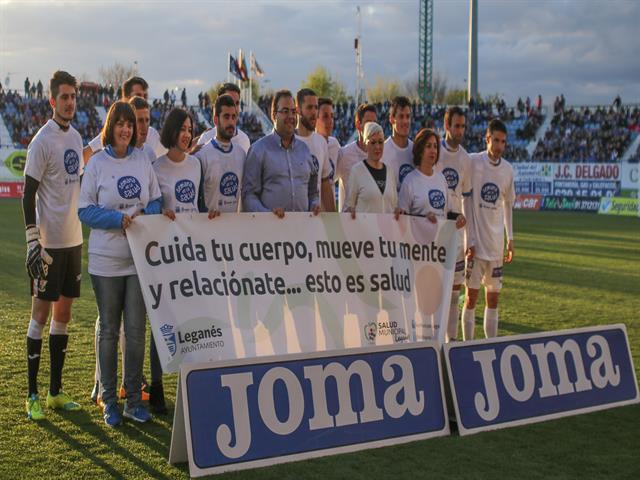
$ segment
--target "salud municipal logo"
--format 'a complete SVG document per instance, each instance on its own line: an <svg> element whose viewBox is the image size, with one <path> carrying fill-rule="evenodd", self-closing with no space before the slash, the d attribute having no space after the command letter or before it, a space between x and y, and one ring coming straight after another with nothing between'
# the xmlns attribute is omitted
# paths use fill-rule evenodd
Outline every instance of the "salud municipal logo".
<svg viewBox="0 0 640 480"><path fill-rule="evenodd" d="M370 342L374 342L377 335L377 324L374 322L368 322L364 327L364 334L366 339Z"/></svg>
<svg viewBox="0 0 640 480"><path fill-rule="evenodd" d="M168 324L164 324L160 329L166 344L171 355L174 356L177 350L177 346L176 337L175 333L173 331L174 327Z"/></svg>

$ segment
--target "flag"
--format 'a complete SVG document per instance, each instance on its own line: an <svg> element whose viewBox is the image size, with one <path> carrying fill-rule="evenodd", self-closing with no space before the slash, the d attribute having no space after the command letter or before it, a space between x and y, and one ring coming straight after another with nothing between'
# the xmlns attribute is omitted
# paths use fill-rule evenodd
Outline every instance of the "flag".
<svg viewBox="0 0 640 480"><path fill-rule="evenodd" d="M243 78L240 68L239 68L237 60L230 54L229 55L229 70L234 76L240 80L244 79Z"/></svg>
<svg viewBox="0 0 640 480"><path fill-rule="evenodd" d="M250 65L251 71L255 73L257 77L261 77L264 76L264 72L259 65L256 60L255 57L251 51L250 58Z"/></svg>
<svg viewBox="0 0 640 480"><path fill-rule="evenodd" d="M245 57L243 54L242 50L240 48L238 58L238 64L239 70L241 74L242 75L241 80L246 81L248 80L248 72Z"/></svg>

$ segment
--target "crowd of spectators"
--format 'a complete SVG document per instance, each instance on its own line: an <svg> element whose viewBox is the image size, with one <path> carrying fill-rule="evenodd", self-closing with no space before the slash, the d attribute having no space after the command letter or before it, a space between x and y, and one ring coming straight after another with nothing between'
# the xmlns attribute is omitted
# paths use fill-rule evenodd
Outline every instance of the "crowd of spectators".
<svg viewBox="0 0 640 480"><path fill-rule="evenodd" d="M482 102L470 102L467 108L467 126L464 145L469 152L482 151L485 147L485 135L487 124L492 118L499 117L506 123L508 131L508 146L504 157L513 162L532 161L589 163L618 161L640 130L640 108L636 106L624 106L618 96L610 106L567 108L564 96L560 95L554 99L552 123L530 157L526 147L534 139L545 118L540 95L533 104L528 96L524 101L520 98L513 107L508 107L502 99ZM50 118L50 107L40 81L27 84L28 77L25 81L25 95L0 87L0 112L15 147L26 148L35 133ZM102 124L95 106L100 105L107 109L119 93L113 87L85 82L79 88L76 116L72 122L86 143L99 134ZM421 128L430 127L444 135L443 119L446 106L413 102L412 138ZM335 104L334 109L335 120L334 135L342 145L349 142L354 133L356 104L352 101ZM213 122L211 117L212 103L207 92L199 92L197 106L185 106L187 92L183 89L180 98L180 107L189 110L195 122L194 136L200 135ZM165 91L164 96L151 102L151 125L160 130L169 111L176 106L177 97L174 91ZM258 118L251 113L241 112L239 126L253 142L265 134ZM390 102L375 103L378 119L387 137L391 134L389 115ZM270 117L271 96L261 96L258 101L259 107ZM640 149L631 156L631 162L640 162Z"/></svg>
<svg viewBox="0 0 640 480"><path fill-rule="evenodd" d="M539 140L532 157L533 161L588 163L616 162L620 160L623 154L640 130L640 108L625 106L566 108L562 101L557 106L550 128L545 133L544 138Z"/></svg>
<svg viewBox="0 0 640 480"><path fill-rule="evenodd" d="M38 94L27 97L22 96L16 91L0 91L0 113L9 132L14 147L26 148L37 131L51 116L51 108L47 98L38 98ZM77 100L77 111L72 123L82 136L85 144L99 133L102 127L102 123L95 107L94 97L85 91L79 90Z"/></svg>

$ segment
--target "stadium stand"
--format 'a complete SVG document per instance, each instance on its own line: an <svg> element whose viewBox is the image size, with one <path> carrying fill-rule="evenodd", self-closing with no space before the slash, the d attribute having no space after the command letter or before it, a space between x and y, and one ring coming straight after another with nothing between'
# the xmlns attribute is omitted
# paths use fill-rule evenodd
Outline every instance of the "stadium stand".
<svg viewBox="0 0 640 480"><path fill-rule="evenodd" d="M594 107L585 106L565 109L563 105L562 108L557 108L549 128L542 139L538 143L532 157L533 161L582 163L614 163L619 161L640 130L640 111L639 107L623 106L619 108L598 106Z"/></svg>

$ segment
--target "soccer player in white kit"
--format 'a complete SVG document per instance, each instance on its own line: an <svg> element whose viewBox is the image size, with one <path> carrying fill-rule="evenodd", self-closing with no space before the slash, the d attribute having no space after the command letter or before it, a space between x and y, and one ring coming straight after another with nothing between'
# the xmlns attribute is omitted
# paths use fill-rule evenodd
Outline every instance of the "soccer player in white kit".
<svg viewBox="0 0 640 480"><path fill-rule="evenodd" d="M365 160L368 156L363 134L366 123L371 122L376 122L377 118L377 114L375 106L370 104L360 104L356 111L355 122L355 126L358 136L356 141L352 142L341 148L341 152L336 165L336 171L335 178L339 183L339 211L343 211L346 207L348 195L349 176L353 166Z"/></svg>
<svg viewBox="0 0 640 480"><path fill-rule="evenodd" d="M217 97L224 95L229 95L233 98L237 113L238 119L240 115L240 98L241 92L239 87L232 83L223 83L217 91ZM237 127L230 141L235 145L239 147L247 154L250 147L250 140L246 133ZM217 125L213 128L203 132L197 140L197 146L205 145L217 136ZM215 116L215 102L213 107ZM193 153L198 152L195 148Z"/></svg>
<svg viewBox="0 0 640 480"><path fill-rule="evenodd" d="M132 76L125 81L122 86L122 100L128 102L131 98L137 96L148 100L148 83L142 77L136 76ZM148 130L147 138L145 143L149 145L157 157L166 153L166 149L160 144L160 136L156 129L150 126ZM83 150L83 159L85 164L89 161L90 157L95 153L99 151L104 147L102 143L102 135L100 134L93 139L89 143Z"/></svg>
<svg viewBox="0 0 640 480"><path fill-rule="evenodd" d="M209 218L214 218L218 213L227 212L234 213L240 211L241 190L246 154L242 147L232 141L237 130L238 113L233 95L225 94L218 96L214 104L214 115L213 119L216 126L216 136L208 141L195 155L200 162L202 171L201 202L205 211L209 211Z"/></svg>
<svg viewBox="0 0 640 480"><path fill-rule="evenodd" d="M329 154L327 141L321 135L315 131L317 123L319 106L318 105L318 98L315 92L311 89L307 88L303 88L296 93L296 104L298 119L296 137L306 144L317 163L318 175L318 189L320 193L322 209L329 212L335 211L335 199L332 187L332 179L333 177Z"/></svg>
<svg viewBox="0 0 640 480"><path fill-rule="evenodd" d="M50 367L50 384L46 402L49 408L75 411L82 407L62 391L62 373L68 340L68 325L70 321L73 299L80 297L82 234L82 229L76 213L80 191L80 178L83 172L81 135L70 125L76 110L77 81L73 76L63 71L56 71L50 81L50 104L53 110L53 117L36 133L28 147L25 169L25 184L22 204L26 231L27 249L26 267L31 281L32 306L31 317L27 333L27 364L29 389L26 404L27 416L33 420L43 420L46 416L38 398L37 381L42 345L42 332L52 311L49 335Z"/></svg>
<svg viewBox="0 0 640 480"><path fill-rule="evenodd" d="M435 167L438 172L442 173L447 182L451 209L457 212L463 212L468 220L465 231L459 231L459 239L453 286L446 336L446 341L455 340L458 334L459 298L465 270L465 235L466 237L467 254L474 242L472 237L473 227L473 216L469 211L472 205L471 196L471 185L472 165L470 156L461 145L464 138L466 123L465 113L458 105L447 108L444 119L445 137L442 141L439 150L439 160Z"/></svg>
<svg viewBox="0 0 640 480"><path fill-rule="evenodd" d="M506 148L507 130L503 122L497 119L489 121L486 137L487 150L481 153L471 154L473 168L472 179L472 213L474 217L473 234L475 244L468 257L466 277L466 298L462 316L464 340L473 339L475 326L475 308L481 283L485 286L486 304L484 315L484 331L487 338L497 336L498 326L498 302L503 276L503 263L511 263L514 255L512 216L512 210L515 199L514 176L512 166L501 157ZM506 230L507 250L504 255L504 236Z"/></svg>
<svg viewBox="0 0 640 480"><path fill-rule="evenodd" d="M412 153L413 143L409 138L411 130L412 108L410 100L404 96L397 96L392 100L389 112L389 120L392 127L392 134L385 142L384 152L382 160L393 173L395 177L398 190L399 191L403 181L407 174L414 170L413 155Z"/></svg>

